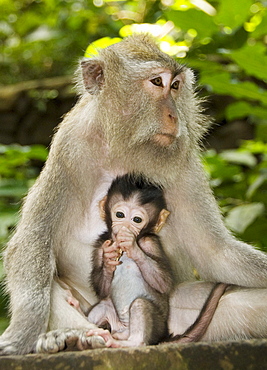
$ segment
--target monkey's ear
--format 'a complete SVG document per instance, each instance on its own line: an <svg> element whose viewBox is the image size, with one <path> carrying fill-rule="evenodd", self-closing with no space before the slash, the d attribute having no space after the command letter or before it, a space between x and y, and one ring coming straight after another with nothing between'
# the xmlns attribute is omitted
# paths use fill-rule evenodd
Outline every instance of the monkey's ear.
<svg viewBox="0 0 267 370"><path fill-rule="evenodd" d="M159 215L158 220L154 228L154 232L158 234L164 225L167 219L170 214L170 212L168 210L164 209L162 209Z"/></svg>
<svg viewBox="0 0 267 370"><path fill-rule="evenodd" d="M103 219L101 220L105 220L105 205L107 200L107 196L106 196L99 202L100 216Z"/></svg>
<svg viewBox="0 0 267 370"><path fill-rule="evenodd" d="M93 95L98 93L101 89L104 83L104 64L102 61L95 59L89 60L83 60L81 63L84 86L89 93Z"/></svg>

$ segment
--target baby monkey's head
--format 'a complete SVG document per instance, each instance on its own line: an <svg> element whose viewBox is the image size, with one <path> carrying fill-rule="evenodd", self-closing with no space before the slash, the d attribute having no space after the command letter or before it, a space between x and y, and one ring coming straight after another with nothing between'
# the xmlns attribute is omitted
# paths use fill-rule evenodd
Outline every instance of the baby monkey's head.
<svg viewBox="0 0 267 370"><path fill-rule="evenodd" d="M109 189L106 197L100 202L101 214L107 224L109 230L115 235L116 235L123 226L129 228L137 237L141 232L151 232L158 233L164 224L170 212L166 208L166 203L162 188L147 181L143 176L131 174L126 174L126 175L118 177L113 181Z"/></svg>

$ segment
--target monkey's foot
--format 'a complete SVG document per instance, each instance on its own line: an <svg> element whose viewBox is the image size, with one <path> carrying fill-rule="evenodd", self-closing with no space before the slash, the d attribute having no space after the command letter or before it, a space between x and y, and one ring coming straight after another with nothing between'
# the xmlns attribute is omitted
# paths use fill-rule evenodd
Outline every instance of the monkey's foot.
<svg viewBox="0 0 267 370"><path fill-rule="evenodd" d="M130 334L129 329L124 328L124 329L120 331L121 330L116 331L118 332L112 333L112 337L117 340L126 340L128 339Z"/></svg>
<svg viewBox="0 0 267 370"><path fill-rule="evenodd" d="M92 329L87 332L88 335L93 337L96 336L101 336L105 341L105 346L107 347L111 347L115 348L122 347L118 341L112 337L111 333L107 330L99 328L95 329Z"/></svg>
<svg viewBox="0 0 267 370"><path fill-rule="evenodd" d="M17 346L16 348L16 343L14 343L10 341L6 340L1 336L0 337L0 356L9 355L15 355L19 353Z"/></svg>
<svg viewBox="0 0 267 370"><path fill-rule="evenodd" d="M57 329L44 334L40 335L37 341L35 353L54 353L65 350L83 350L95 348L99 348L106 347L104 339L100 336L88 336L88 329Z"/></svg>

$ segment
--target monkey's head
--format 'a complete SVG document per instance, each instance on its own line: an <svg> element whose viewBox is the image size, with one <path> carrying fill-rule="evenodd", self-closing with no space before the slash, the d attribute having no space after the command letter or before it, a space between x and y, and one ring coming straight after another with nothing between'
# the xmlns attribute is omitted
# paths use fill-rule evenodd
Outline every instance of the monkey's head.
<svg viewBox="0 0 267 370"><path fill-rule="evenodd" d="M166 204L163 193L163 190L159 187L146 181L142 176L125 175L124 176L116 178L112 183L107 195L100 203L101 216L103 217L106 222L109 229L115 236L122 227L126 227L132 231L136 237L145 232L151 232L158 233L165 223L170 212L166 210Z"/></svg>
<svg viewBox="0 0 267 370"><path fill-rule="evenodd" d="M174 154L186 143L186 149L190 151L190 146L195 145L206 130L207 126L205 121L199 111L199 105L193 90L194 77L192 71L182 66L160 50L152 38L146 34L138 34L127 38L120 42L100 51L98 57L91 58L81 61L84 85L87 92L91 94L97 105L97 117L98 127L102 126L111 154L113 147L120 158L123 154L125 158L131 156L140 157L145 153L153 156L157 153L170 153ZM134 162L133 169L128 171L134 171Z"/></svg>

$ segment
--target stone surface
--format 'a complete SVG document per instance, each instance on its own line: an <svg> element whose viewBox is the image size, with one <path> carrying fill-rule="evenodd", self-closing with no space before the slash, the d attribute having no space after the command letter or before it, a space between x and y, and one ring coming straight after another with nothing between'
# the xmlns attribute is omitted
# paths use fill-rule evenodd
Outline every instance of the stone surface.
<svg viewBox="0 0 267 370"><path fill-rule="evenodd" d="M163 344L156 346L150 346L141 348L121 349L103 349L91 350L80 352L67 352L50 355L7 356L0 358L0 369L7 370L52 370L90 369L101 370L111 369L122 370L139 370L143 369L156 370L222 370L262 370L267 369L267 340L253 340L249 341L231 342L216 343L210 344L206 343L184 344Z"/></svg>

